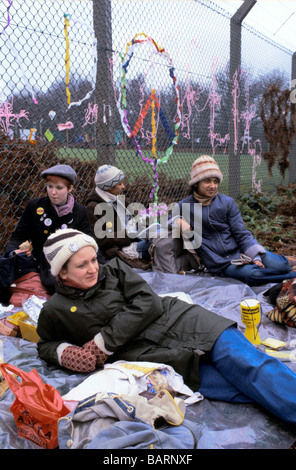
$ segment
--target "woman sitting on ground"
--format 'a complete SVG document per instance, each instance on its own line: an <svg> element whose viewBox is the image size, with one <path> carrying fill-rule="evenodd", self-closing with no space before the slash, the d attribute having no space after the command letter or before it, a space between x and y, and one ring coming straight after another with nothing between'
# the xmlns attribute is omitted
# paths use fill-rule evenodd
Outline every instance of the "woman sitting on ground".
<svg viewBox="0 0 296 470"><path fill-rule="evenodd" d="M267 283L275 283L296 277L296 271L290 268L295 259L271 253L262 246L245 227L240 212L234 199L219 192L219 185L223 179L222 173L216 162L212 157L204 155L198 158L192 165L190 183L191 195L180 202L176 206L174 223L187 239L193 239L196 245L196 253L207 270L214 275L237 279L249 285L255 286Z"/></svg>
<svg viewBox="0 0 296 470"><path fill-rule="evenodd" d="M40 358L49 364L65 368L76 372L89 373L109 362L120 360L133 361L144 361L168 364L182 376L186 385L210 399L246 403L257 402L281 419L296 425L296 374L280 361L267 355L253 346L237 328L235 323L200 306L189 304L173 297L159 297L138 273L116 257L104 265L97 265L97 245L94 239L76 230L66 229L51 235L44 245L44 253L51 266L52 274L57 277L56 293L44 304L39 316L37 332L40 337L37 347Z"/></svg>
<svg viewBox="0 0 296 470"><path fill-rule="evenodd" d="M32 262L29 266L34 266L35 270L40 273L41 282L47 290L49 294L53 294L55 289L55 279L50 272L50 268L43 254L43 246L48 237L58 229L69 228L74 228L90 235L92 234L85 207L76 201L72 193L73 187L77 178L76 172L68 165L61 164L52 167L42 172L41 176L45 179L47 195L33 199L28 202L12 236L6 248L6 256L12 256L15 254L22 254L27 255Z"/></svg>
<svg viewBox="0 0 296 470"><path fill-rule="evenodd" d="M121 170L111 165L102 165L97 170L95 177L95 187L88 196L86 203L86 208L94 238L107 261L115 257L119 257L132 267L142 269L150 268L149 243L146 239L141 240L135 235L133 220L127 209L124 201L124 197L120 197L124 190L125 186L124 182L125 176Z"/></svg>

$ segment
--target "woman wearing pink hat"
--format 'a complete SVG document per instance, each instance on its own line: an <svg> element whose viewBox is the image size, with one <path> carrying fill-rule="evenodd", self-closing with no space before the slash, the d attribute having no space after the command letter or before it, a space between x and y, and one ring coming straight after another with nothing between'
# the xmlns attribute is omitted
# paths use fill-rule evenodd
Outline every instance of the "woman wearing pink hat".
<svg viewBox="0 0 296 470"><path fill-rule="evenodd" d="M176 217L175 222L184 235L189 234L195 241L200 240L198 247L196 244L196 252L206 269L213 274L237 279L249 285L259 285L278 282L296 277L296 271L292 271L287 257L269 252L261 245L245 227L240 212L234 199L226 195L219 193L219 185L223 179L223 175L216 161L210 156L204 155L195 160L192 166L189 184L191 188L191 195L180 202L177 207L180 217Z"/></svg>

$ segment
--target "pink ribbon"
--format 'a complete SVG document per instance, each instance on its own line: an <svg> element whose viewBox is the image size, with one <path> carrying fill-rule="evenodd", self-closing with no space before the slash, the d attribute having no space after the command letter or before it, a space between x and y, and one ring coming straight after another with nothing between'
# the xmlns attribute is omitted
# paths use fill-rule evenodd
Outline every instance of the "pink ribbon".
<svg viewBox="0 0 296 470"><path fill-rule="evenodd" d="M73 122L69 121L64 124L62 123L58 124L58 130L61 131L67 129L68 129L74 128Z"/></svg>

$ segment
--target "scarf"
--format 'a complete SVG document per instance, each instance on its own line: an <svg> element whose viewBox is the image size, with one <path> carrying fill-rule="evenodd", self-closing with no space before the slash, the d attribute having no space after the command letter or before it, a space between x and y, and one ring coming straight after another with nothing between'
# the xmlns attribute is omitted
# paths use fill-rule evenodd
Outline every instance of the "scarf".
<svg viewBox="0 0 296 470"><path fill-rule="evenodd" d="M75 200L73 195L70 192L68 195L68 200L66 204L60 205L59 206L52 204L58 215L58 217L62 217L72 212L73 210Z"/></svg>
<svg viewBox="0 0 296 470"><path fill-rule="evenodd" d="M95 190L99 197L101 197L103 200L112 205L118 216L122 227L126 228L128 222L130 218L130 214L123 203L120 196L116 196L112 194L97 187L96 186Z"/></svg>
<svg viewBox="0 0 296 470"><path fill-rule="evenodd" d="M74 281L70 279L62 279L59 275L56 280L57 284L59 284L59 285L73 288L77 290L83 291L86 290L82 288L79 284Z"/></svg>
<svg viewBox="0 0 296 470"><path fill-rule="evenodd" d="M88 289L86 289L79 284L74 281L70 279L62 279L59 275L56 277L56 281L57 285L68 288L73 294L75 291L76 295L77 293L81 296L85 295L85 293L89 291L88 290L93 288L94 286ZM105 278L105 274L99 270L98 279L97 283L101 281Z"/></svg>
<svg viewBox="0 0 296 470"><path fill-rule="evenodd" d="M99 197L101 197L105 202L112 203L116 201L117 198L118 197L108 192L103 190L96 186L95 189L95 190Z"/></svg>
<svg viewBox="0 0 296 470"><path fill-rule="evenodd" d="M218 193L218 190L213 197L208 197L201 195L195 191L193 193L194 200L195 199L204 206L209 206L214 198L215 198Z"/></svg>

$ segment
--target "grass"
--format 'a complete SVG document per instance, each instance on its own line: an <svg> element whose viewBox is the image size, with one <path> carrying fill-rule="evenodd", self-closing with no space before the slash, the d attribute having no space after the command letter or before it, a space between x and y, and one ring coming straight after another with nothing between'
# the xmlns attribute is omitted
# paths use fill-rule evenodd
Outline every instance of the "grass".
<svg viewBox="0 0 296 470"><path fill-rule="evenodd" d="M120 168L126 173L129 173L129 178L131 183L136 176L148 175L152 182L154 176L152 164L145 162L139 155L137 156L135 150L119 149L115 151L115 165ZM158 172L164 173L167 177L173 180L178 179L184 179L189 180L191 166L195 159L199 157L201 153L184 152L174 151L170 157L167 163L159 163L158 168ZM279 171L276 166L273 170L273 178L269 176L266 161L262 159L261 164L256 167L256 184L261 180L261 192L270 192L275 191L280 184L284 185L288 184L288 171L284 182L282 179ZM253 157L247 154L240 155L240 194L249 193L252 189L252 179ZM77 159L86 163L97 161L97 152L93 149L71 148L59 149L59 156L63 158L70 158ZM216 154L214 157L218 164L223 174L223 182L220 188L221 192L228 193L228 177L229 173L228 162L228 155L224 154ZM154 159L150 150L144 153L145 158ZM164 152L160 152L156 155L160 159L164 156Z"/></svg>

